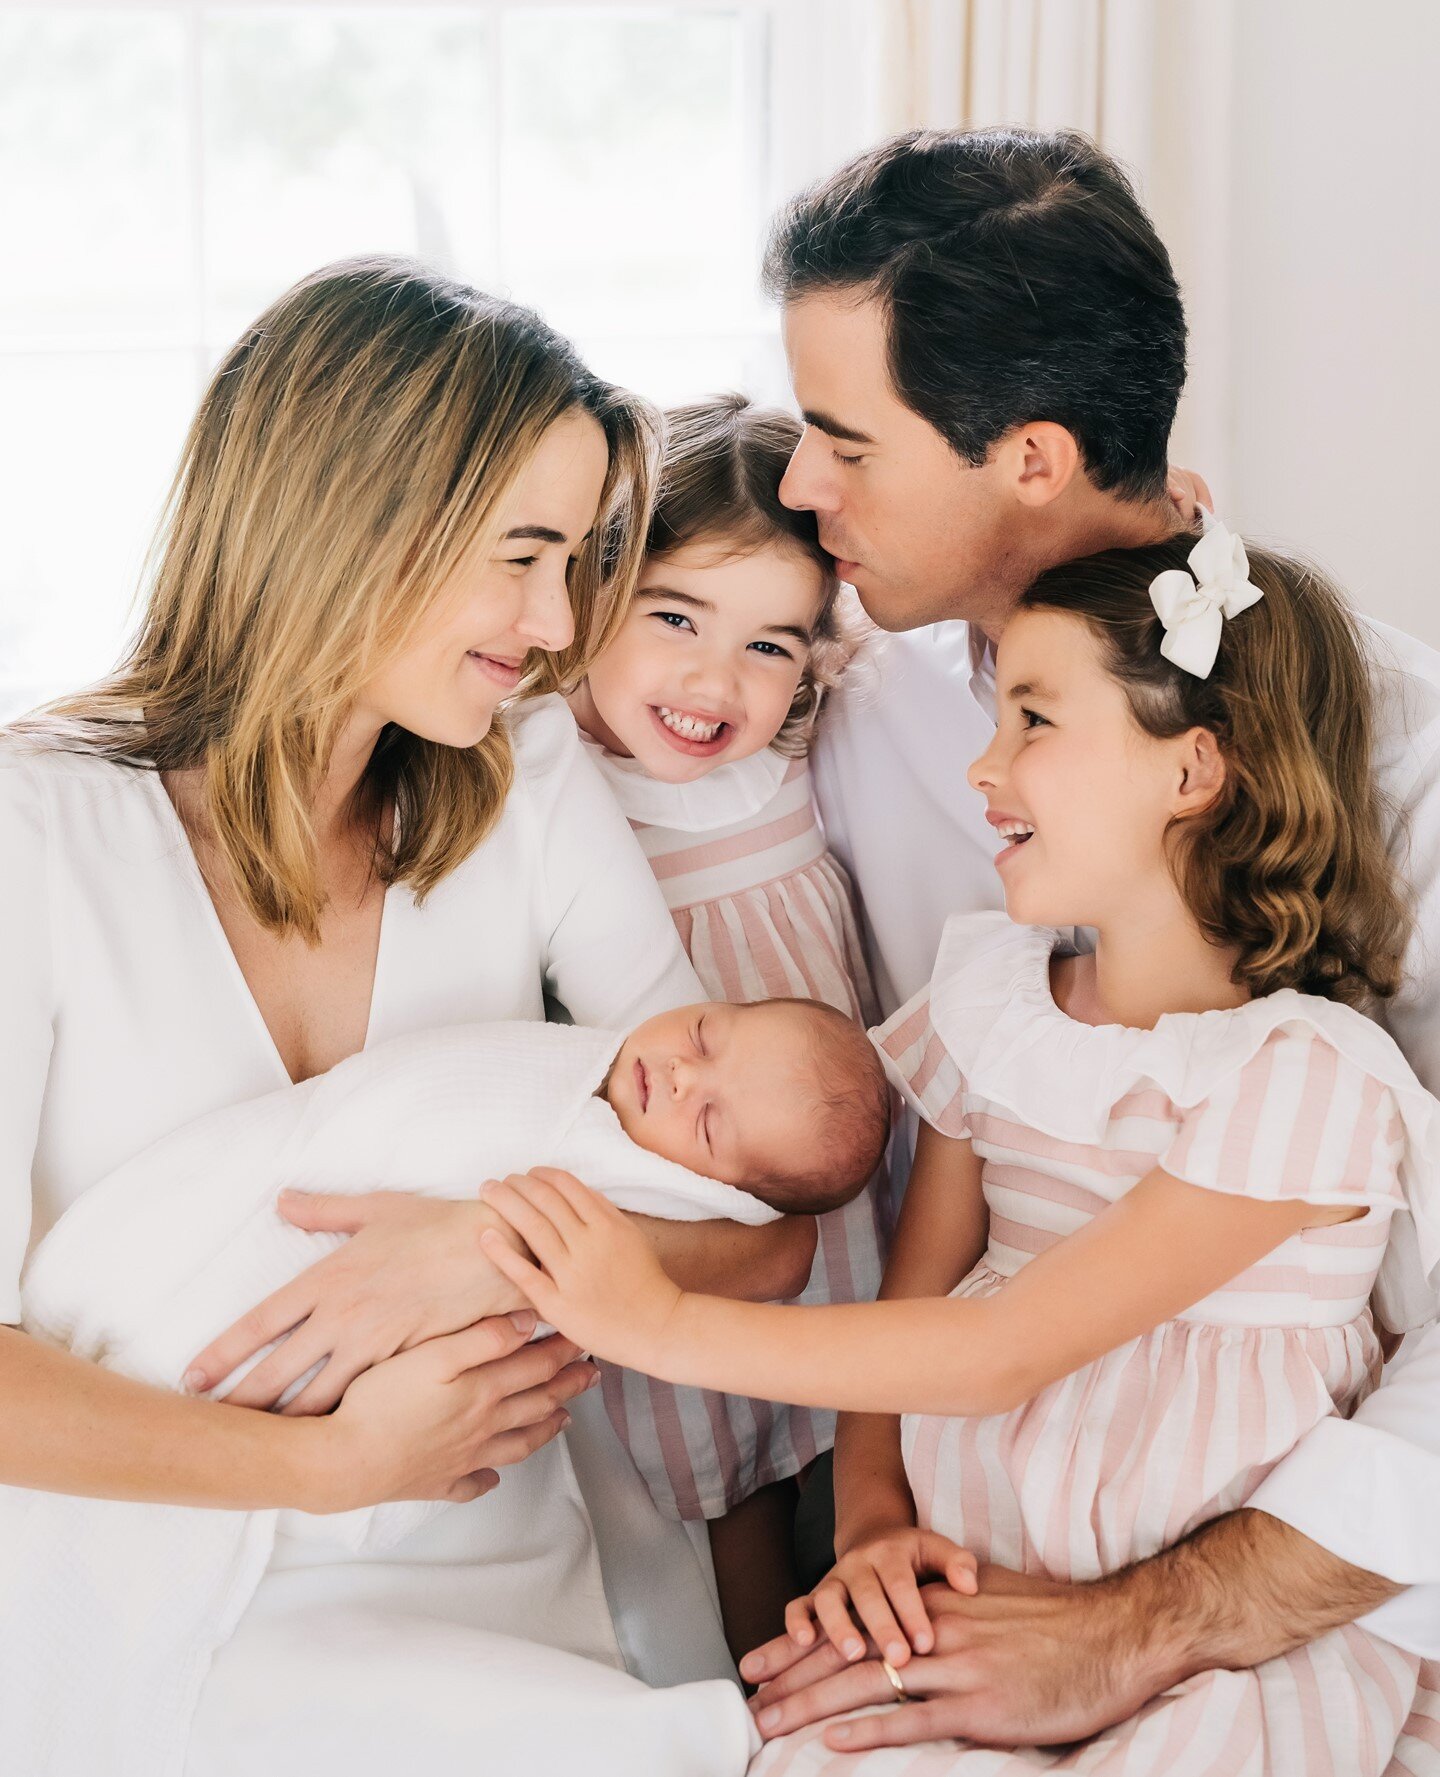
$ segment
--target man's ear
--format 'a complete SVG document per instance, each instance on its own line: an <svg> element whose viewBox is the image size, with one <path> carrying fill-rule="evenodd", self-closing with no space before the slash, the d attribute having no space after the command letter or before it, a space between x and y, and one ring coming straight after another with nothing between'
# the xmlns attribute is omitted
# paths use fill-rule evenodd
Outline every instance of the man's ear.
<svg viewBox="0 0 1440 1777"><path fill-rule="evenodd" d="M1060 497L1082 469L1080 454L1074 435L1056 422L1039 421L1012 429L995 448L995 459L1002 476L1020 503L1032 507L1044 507Z"/></svg>
<svg viewBox="0 0 1440 1777"><path fill-rule="evenodd" d="M1196 727L1178 739L1180 774L1175 796L1174 816L1181 819L1195 816L1210 808L1222 792L1226 779L1226 765L1214 734L1206 729Z"/></svg>

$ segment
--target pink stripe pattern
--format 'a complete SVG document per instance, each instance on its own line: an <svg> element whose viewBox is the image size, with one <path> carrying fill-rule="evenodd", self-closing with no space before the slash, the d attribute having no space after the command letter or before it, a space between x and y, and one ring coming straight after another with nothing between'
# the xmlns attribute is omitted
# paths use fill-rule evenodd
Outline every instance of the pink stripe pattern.
<svg viewBox="0 0 1440 1777"><path fill-rule="evenodd" d="M789 766L775 796L748 820L700 835L632 821L707 995L736 1004L787 996L819 999L868 1024L876 1012L847 877L828 851L815 813L807 764L800 759ZM662 1512L689 1520L718 1517L770 1482L796 1475L834 1442L834 1414L682 1388L607 1367L603 1392L613 1421ZM856 1301L875 1297L894 1214L882 1170L860 1198L820 1219L817 1257L802 1302Z"/></svg>
<svg viewBox="0 0 1440 1777"><path fill-rule="evenodd" d="M1262 1478L1323 1418L1350 1412L1376 1382L1381 1355L1367 1304L1400 1195L1401 1138L1390 1092L1306 1023L1282 1025L1200 1104L1179 1107L1153 1082L1142 1081L1112 1107L1098 1143L1063 1142L1031 1126L1022 1107L988 1100L948 1054L926 1012L928 992L897 1013L876 1035L894 1082L921 1116L946 1135L967 1135L980 1159L990 1229L986 1256L954 1293L975 1299L1000 1291L1032 1258L1078 1230L1156 1168L1212 1192L1354 1207L1356 1219L1297 1235L1180 1316L1048 1387L1016 1411L977 1419L905 1416L900 1441L920 1520L996 1563L1055 1579L1091 1581L1161 1549L1245 1501ZM1043 1771L1164 1777L1406 1777L1440 1773L1440 1673L1353 1624L1250 1672L1205 1672L1152 1700L1131 1720L1073 1748L1007 1751L947 1742L838 1758L823 1747L820 1725L767 1748L751 1768L758 1777L929 1772L985 1777ZM1037 1095L1064 1088L1037 1078Z"/></svg>

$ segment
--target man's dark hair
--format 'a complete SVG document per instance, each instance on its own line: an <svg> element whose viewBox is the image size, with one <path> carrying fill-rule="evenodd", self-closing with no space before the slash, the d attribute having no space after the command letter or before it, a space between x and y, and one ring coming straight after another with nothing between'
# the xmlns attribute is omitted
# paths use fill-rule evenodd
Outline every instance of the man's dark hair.
<svg viewBox="0 0 1440 1777"><path fill-rule="evenodd" d="M996 129L965 132L914 131L866 152L788 204L774 225L765 260L765 287L778 301L847 288L879 299L887 313L891 381L900 397L972 464L983 463L995 442L1016 426L1047 419L1074 435L1093 484L1129 498L1158 494L1165 485L1169 433L1185 376L1186 327L1180 293L1167 253L1121 168L1080 133Z"/></svg>

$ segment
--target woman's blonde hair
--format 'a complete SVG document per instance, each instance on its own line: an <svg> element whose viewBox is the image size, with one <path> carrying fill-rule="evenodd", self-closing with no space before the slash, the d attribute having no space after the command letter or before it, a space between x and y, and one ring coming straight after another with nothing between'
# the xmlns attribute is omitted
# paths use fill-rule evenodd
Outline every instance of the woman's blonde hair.
<svg viewBox="0 0 1440 1777"><path fill-rule="evenodd" d="M313 799L359 686L406 646L461 557L497 532L507 495L549 426L575 408L593 415L608 437L609 465L595 527L570 572L576 639L563 656L536 655L525 683L528 694L568 687L615 632L638 576L658 457L657 422L648 406L592 376L570 345L530 311L403 259L376 256L331 264L289 289L246 332L219 365L190 429L152 558L150 592L136 642L110 678L15 725L41 742L155 770L201 769L207 831L245 908L265 927L317 939L322 903L312 821ZM395 840L376 854L383 879L408 883L420 898L472 852L498 817L513 776L507 727L499 721L476 747L448 748L392 726L383 731L361 787L367 807L394 798Z"/></svg>
<svg viewBox="0 0 1440 1777"><path fill-rule="evenodd" d="M771 746L785 756L802 756L807 752L825 689L835 685L867 633L863 617L844 599L832 559L820 544L814 513L786 508L778 497L778 487L803 432L799 421L783 410L759 406L733 392L666 410L660 487L646 542L646 554L662 558L691 545L712 545L735 556L768 546L788 548L815 562L824 588L808 660L787 716Z"/></svg>
<svg viewBox="0 0 1440 1777"><path fill-rule="evenodd" d="M1145 734L1166 739L1199 727L1215 735L1226 769L1222 792L1207 811L1172 824L1170 864L1186 903L1207 937L1238 952L1235 980L1257 996L1289 987L1359 1005L1397 992L1411 920L1409 902L1386 844L1394 817L1375 779L1373 690L1366 650L1347 601L1316 567L1286 554L1247 545L1251 580L1266 596L1226 624L1210 677L1198 679L1161 656L1163 630L1148 594L1152 580L1164 570L1185 569L1196 538L1187 534L1155 546L1106 552L1048 571L1023 596L1021 608L1059 611L1081 618L1098 638L1106 666L1124 688L1133 717Z"/></svg>

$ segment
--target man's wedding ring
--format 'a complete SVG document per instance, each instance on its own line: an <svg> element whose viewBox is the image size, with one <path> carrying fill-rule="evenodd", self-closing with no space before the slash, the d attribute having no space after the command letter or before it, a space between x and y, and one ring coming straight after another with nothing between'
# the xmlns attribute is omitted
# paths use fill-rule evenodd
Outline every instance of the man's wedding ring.
<svg viewBox="0 0 1440 1777"><path fill-rule="evenodd" d="M894 1692L896 1702L903 1704L912 1700L904 1685L896 1668L886 1659L882 1657L880 1664Z"/></svg>

